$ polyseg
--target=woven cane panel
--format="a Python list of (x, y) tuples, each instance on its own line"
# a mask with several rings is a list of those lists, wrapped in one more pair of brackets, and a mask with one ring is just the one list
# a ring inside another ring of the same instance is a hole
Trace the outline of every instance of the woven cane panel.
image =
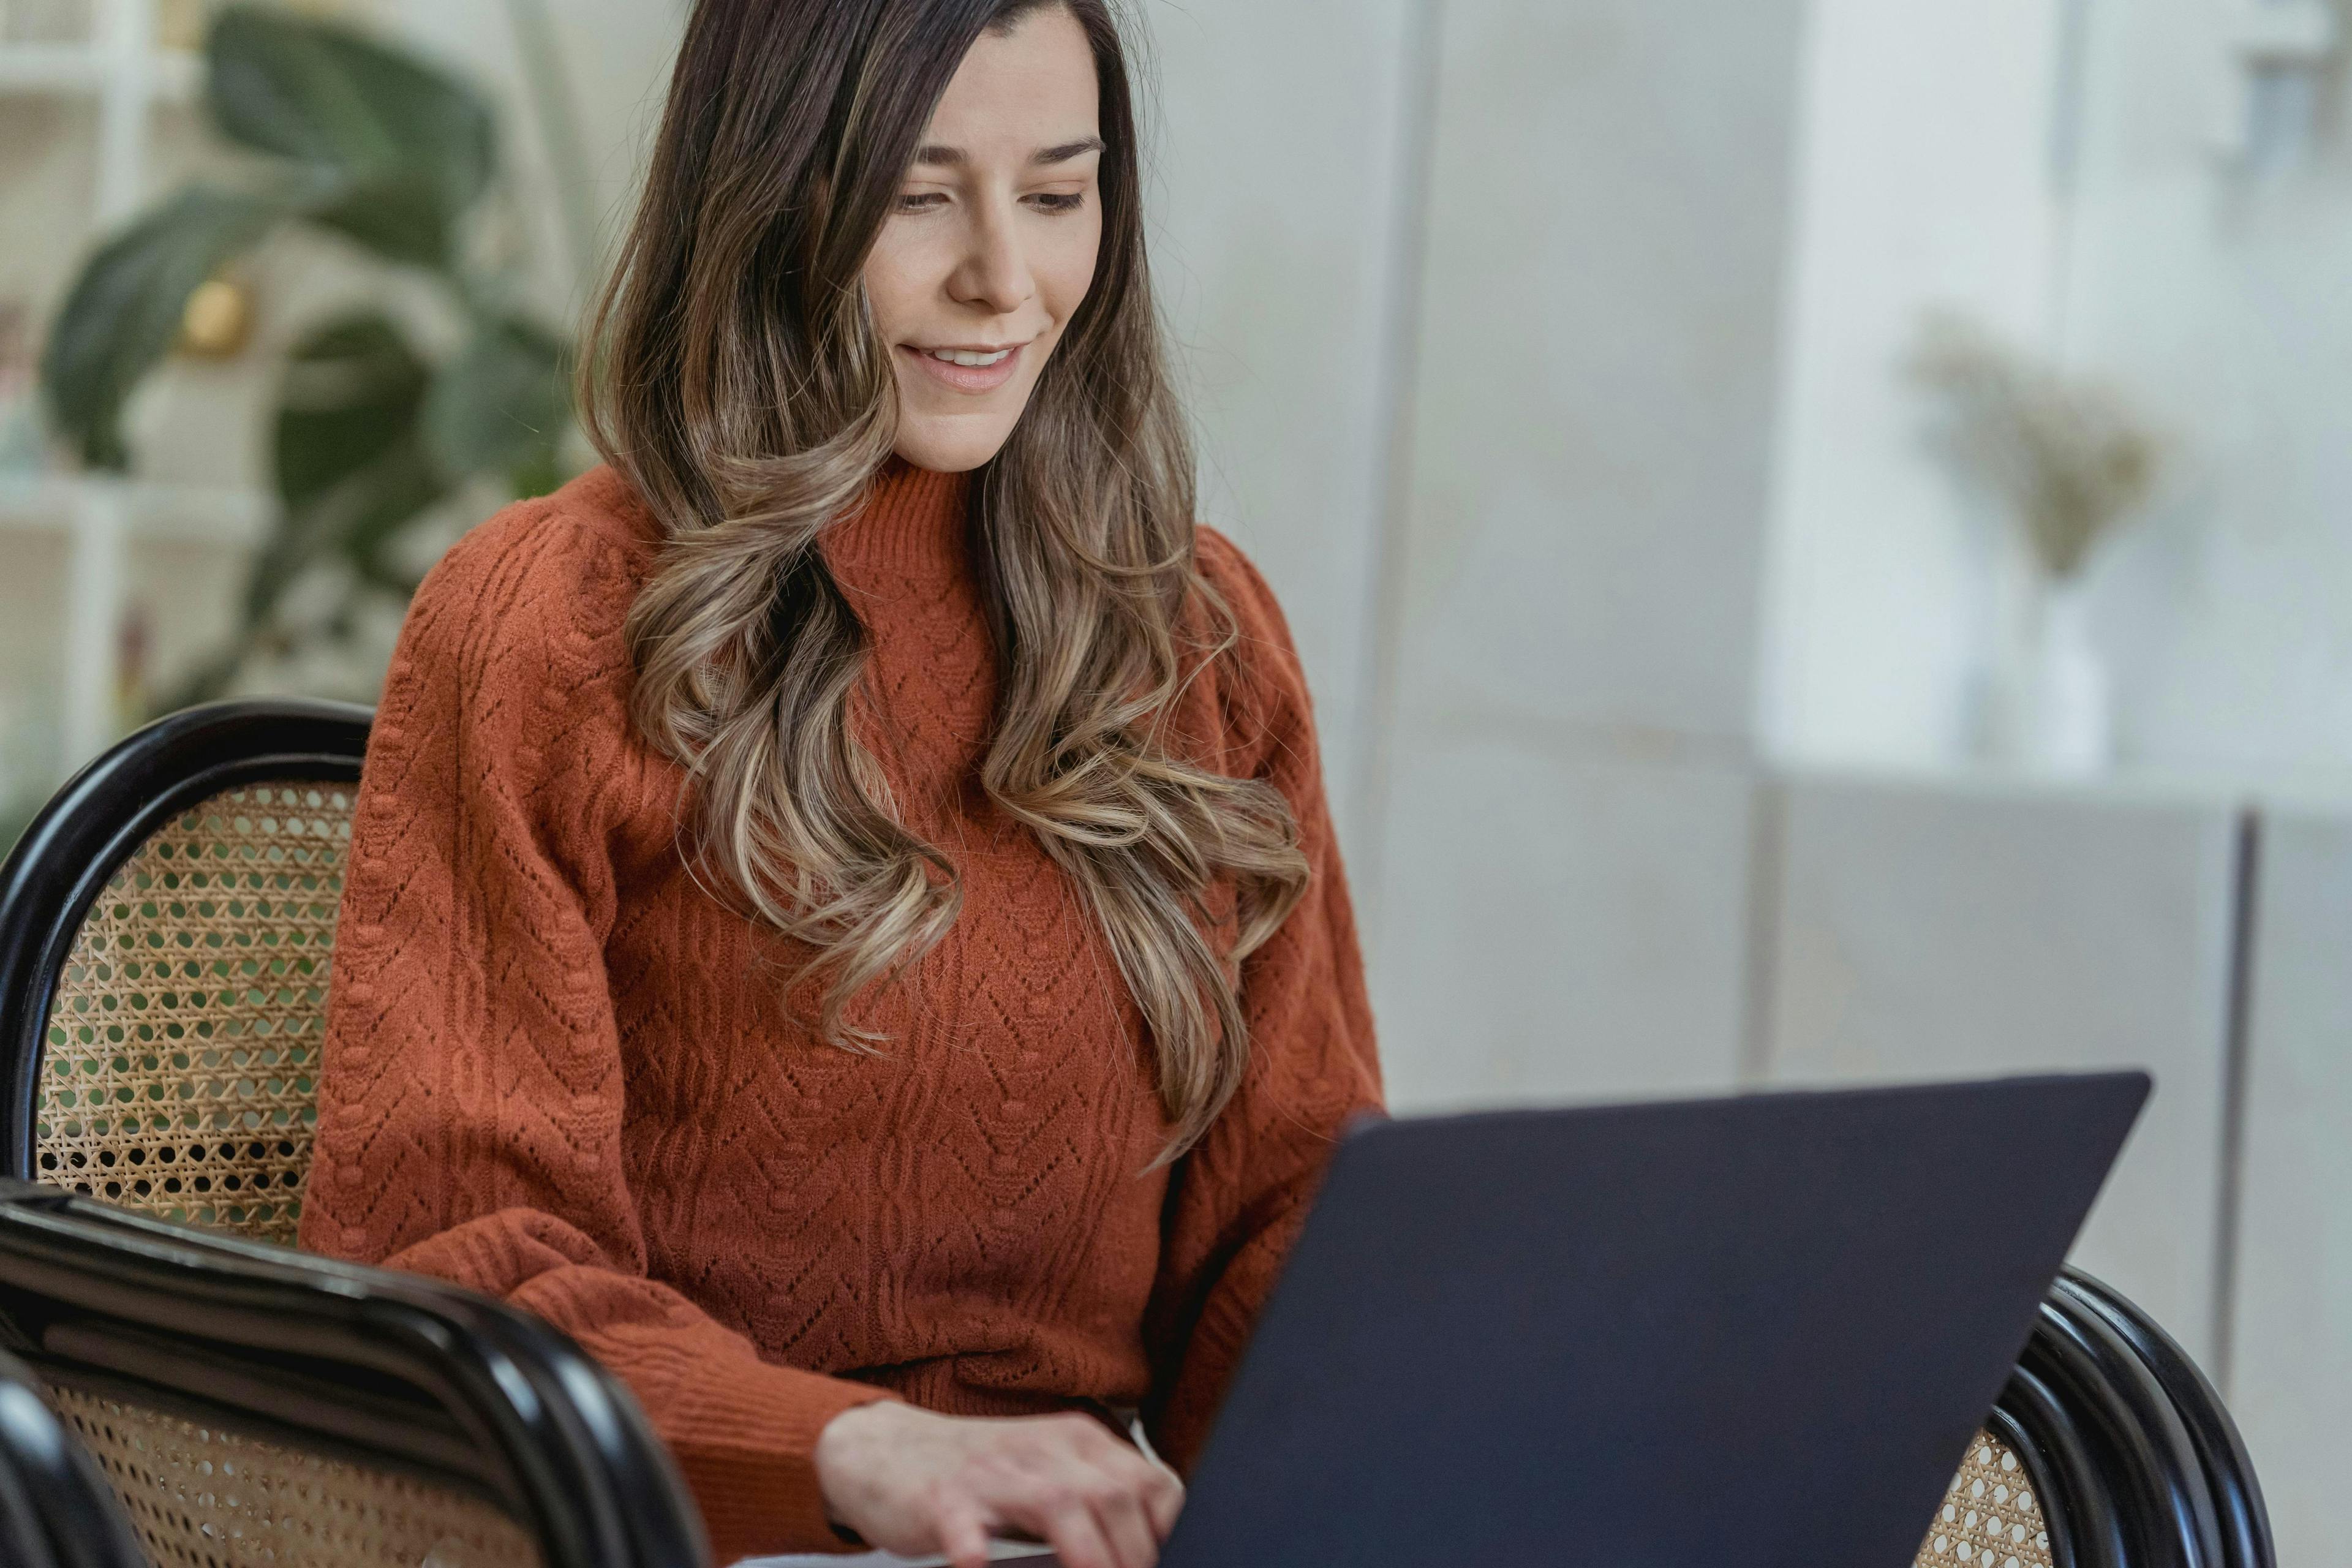
[(79, 1390), (52, 1386), (50, 1401), (100, 1463), (155, 1568), (529, 1568), (541, 1561), (530, 1537), (508, 1517), (483, 1500), (402, 1474), (305, 1453)]
[(113, 876), (76, 937), (47, 1023), (36, 1144), (41, 1178), (144, 1212), (291, 1244), (312, 1147), (317, 1070), (334, 924), (348, 851), (353, 786), (310, 783), (254, 785), (224, 793), (178, 816), (149, 838)]
[(1989, 1434), (1979, 1434), (1954, 1480), (1915, 1563), (1917, 1568), (2054, 1568), (2045, 1523), (2023, 1468), (2013, 1454)]

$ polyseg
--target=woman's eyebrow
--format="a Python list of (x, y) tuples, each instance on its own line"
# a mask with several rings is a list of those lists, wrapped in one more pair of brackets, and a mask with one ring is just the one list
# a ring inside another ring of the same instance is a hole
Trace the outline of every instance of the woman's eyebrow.
[(1044, 149), (1035, 153), (1031, 160), (1034, 166), (1047, 166), (1070, 161), (1089, 153), (1104, 152), (1106, 144), (1099, 137), (1088, 137), (1080, 140)]
[[(1030, 161), (1033, 166), (1049, 166), (1071, 161), (1087, 154), (1104, 151), (1106, 144), (1098, 136), (1087, 138), (1042, 149), (1034, 154)], [(912, 162), (916, 166), (953, 168), (965, 166), (970, 161), (969, 153), (960, 147), (928, 143), (916, 151)]]

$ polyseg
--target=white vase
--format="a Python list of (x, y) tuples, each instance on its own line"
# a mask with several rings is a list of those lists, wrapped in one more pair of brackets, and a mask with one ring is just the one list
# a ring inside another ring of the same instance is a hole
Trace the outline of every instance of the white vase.
[(2113, 760), (2112, 683), (2107, 665), (2092, 635), (2087, 595), (2079, 580), (2042, 581), (2026, 620), (2024, 655), (2011, 667), (2014, 687), (2007, 693), (2009, 759), (2031, 771), (2063, 777), (2087, 777), (2107, 770)]

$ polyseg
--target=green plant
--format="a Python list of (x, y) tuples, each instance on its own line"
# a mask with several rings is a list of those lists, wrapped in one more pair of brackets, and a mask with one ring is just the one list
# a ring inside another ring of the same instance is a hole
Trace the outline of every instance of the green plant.
[[(41, 374), (51, 423), (89, 468), (121, 472), (131, 464), (121, 423), (129, 395), (173, 347), (192, 293), (247, 253), (294, 225), (339, 235), (387, 265), (425, 279), (463, 329), (455, 351), (432, 353), (394, 313), (365, 309), (321, 322), (299, 337), (283, 366), (272, 441), (278, 514), (251, 566), (236, 635), (158, 706), (164, 710), (220, 694), (253, 655), (347, 635), (366, 596), (415, 591), (399, 542), (429, 510), (479, 476), (499, 477), (514, 494), (540, 493), (560, 481), (559, 448), (572, 420), (565, 342), (515, 304), (509, 279), (476, 257), (471, 219), (498, 177), (498, 137), (491, 110), (469, 87), (416, 58), (344, 27), (253, 4), (226, 7), (207, 34), (206, 110), (222, 137), (261, 157), (236, 184), (189, 184), (107, 240), (87, 261), (50, 332)], [(289, 591), (300, 581), (325, 581), (328, 609), (296, 624), (287, 614)]]

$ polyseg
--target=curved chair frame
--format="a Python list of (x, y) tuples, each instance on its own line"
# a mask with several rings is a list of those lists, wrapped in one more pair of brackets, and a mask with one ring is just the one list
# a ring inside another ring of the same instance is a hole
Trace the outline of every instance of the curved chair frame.
[(2220, 1398), (2187, 1354), (2132, 1303), (2085, 1273), (2069, 1268), (2049, 1291), (2020, 1361), (1986, 1427), (2015, 1454), (2036, 1490), (2058, 1568), (2276, 1568), (2266, 1514), (2247, 1452)]
[(359, 1452), (487, 1497), (539, 1539), (550, 1568), (679, 1568), (709, 1561), (698, 1517), (671, 1461), (624, 1386), (559, 1332), (503, 1303), (429, 1279), (358, 1266), (171, 1224), (31, 1183), (0, 1181), (0, 1327), (43, 1374), (132, 1385), (158, 1404), (208, 1407), (230, 1419), (299, 1434), (304, 1445)]
[(54, 1564), (56, 1568), (147, 1568), (146, 1560), (95, 1461), (41, 1398), (39, 1378), (14, 1356), (0, 1352), (0, 1562), (26, 1568)]
[(2218, 1563), (2223, 1568), (2275, 1568), (2275, 1552), (2265, 1507), (2246, 1446), (2220, 1396), (2188, 1353), (2128, 1299), (2087, 1274), (2069, 1268), (2053, 1288), (2053, 1296), (2095, 1318), (2148, 1369), (2184, 1431), (2190, 1452), (2204, 1480), (2218, 1534)]
[(40, 812), (0, 870), (0, 1175), (34, 1177), (35, 1136), (47, 1026), (61, 975), (78, 932), (110, 879), (151, 835), (179, 813), (226, 790), (252, 783), (295, 780), (350, 784), (358, 781), (373, 713), (364, 706), (310, 700), (240, 700), (202, 705), (175, 712), (141, 730), (83, 768)]
[(2126, 1561), (2139, 1568), (2220, 1568), (2220, 1527), (2205, 1479), (2183, 1423), (2152, 1372), (2104, 1321), (2080, 1305), (2068, 1292), (2053, 1289), (2023, 1360), (2057, 1385), (2104, 1449), (2110, 1485), (2118, 1489), (2117, 1506), (2128, 1547)]
[(2016, 1456), (2033, 1489), (2051, 1543), (2051, 1559), (2062, 1568), (2126, 1568), (2120, 1539), (2120, 1525), (2085, 1436), (2064, 1402), (2036, 1374), (2021, 1367), (2014, 1371), (1985, 1427)]

